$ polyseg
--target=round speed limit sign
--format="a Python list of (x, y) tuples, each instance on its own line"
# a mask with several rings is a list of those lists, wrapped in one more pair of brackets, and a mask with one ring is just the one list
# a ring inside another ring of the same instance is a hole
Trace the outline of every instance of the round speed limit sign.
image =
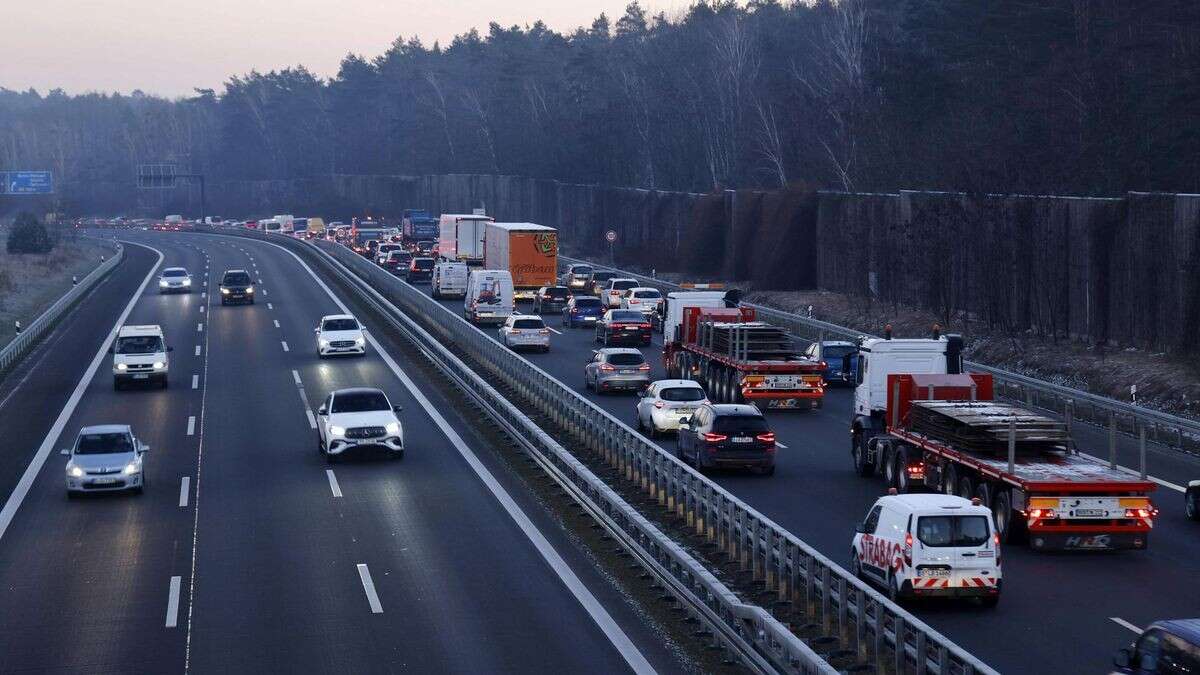
[(613, 230), (609, 230), (605, 233), (605, 237), (608, 242), (611, 243), (615, 242), (617, 237), (617, 233)]

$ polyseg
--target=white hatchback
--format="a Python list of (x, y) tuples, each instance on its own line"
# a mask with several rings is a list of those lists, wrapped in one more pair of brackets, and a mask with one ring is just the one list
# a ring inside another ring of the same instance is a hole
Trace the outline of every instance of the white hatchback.
[(323, 316), (314, 331), (316, 335), (318, 356), (322, 358), (334, 355), (364, 355), (366, 341), (361, 326), (353, 316), (344, 314)]
[(61, 450), (61, 454), (69, 457), (65, 470), (66, 486), (69, 497), (84, 492), (99, 492), (128, 490), (140, 494), (146, 485), (143, 462), (144, 455), (150, 449), (134, 436), (129, 425), (110, 424), (82, 427), (72, 447)]
[(545, 325), (541, 317), (534, 315), (514, 315), (509, 317), (498, 330), (498, 337), (501, 343), (512, 349), (527, 348), (534, 348), (547, 353), (550, 348), (550, 331)]
[(701, 385), (691, 380), (660, 380), (652, 383), (641, 394), (636, 407), (638, 429), (654, 437), (680, 428), (680, 420), (691, 417), (700, 405), (709, 401)]

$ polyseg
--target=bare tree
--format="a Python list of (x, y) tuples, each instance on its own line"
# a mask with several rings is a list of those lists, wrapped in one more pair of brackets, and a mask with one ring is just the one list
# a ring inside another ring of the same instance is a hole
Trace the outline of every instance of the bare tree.
[(467, 110), (473, 114), (477, 121), (480, 135), (488, 152), (490, 160), (490, 170), (495, 173), (499, 173), (498, 161), (491, 126), (490, 118), (477, 90), (473, 86), (464, 90), (462, 97), (466, 105)]
[(755, 136), (757, 144), (757, 152), (768, 165), (770, 171), (781, 187), (786, 187), (787, 183), (785, 164), (785, 153), (781, 134), (776, 119), (773, 107), (769, 104), (764, 105), (761, 100), (756, 98), (754, 106), (757, 117), (757, 124)]
[(421, 97), (420, 99), (427, 109), (431, 111), (440, 123), (447, 146), (451, 165), (456, 161), (454, 144), (449, 122), (449, 114), (446, 97), (437, 75), (431, 71), (424, 71), (423, 78), (429, 86), (431, 93), (431, 97)]

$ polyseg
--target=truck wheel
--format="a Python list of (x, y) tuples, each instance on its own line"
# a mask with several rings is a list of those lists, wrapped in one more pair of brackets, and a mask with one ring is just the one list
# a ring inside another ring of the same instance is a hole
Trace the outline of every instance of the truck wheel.
[(994, 521), (1000, 543), (1006, 543), (1010, 540), (1013, 530), (1013, 522), (1010, 489), (1001, 488), (996, 490), (991, 503)]
[(741, 389), (739, 372), (736, 370), (731, 370), (730, 373), (729, 387), (730, 391), (730, 403), (740, 404), (745, 402)]
[(907, 448), (901, 447), (893, 454), (894, 460), (897, 491), (902, 494), (910, 492), (912, 488), (907, 470), (908, 458)]
[(947, 463), (941, 470), (941, 482), (940, 491), (944, 494), (949, 495), (953, 495), (957, 494), (958, 472), (957, 466), (951, 463)]
[(870, 477), (874, 475), (875, 471), (875, 465), (869, 461), (869, 458), (866, 435), (861, 431), (857, 431), (852, 438), (852, 453), (855, 471), (859, 476), (866, 477)]
[(958, 496), (968, 500), (975, 496), (975, 488), (973, 479), (969, 476), (964, 475), (959, 478), (958, 483)]
[(877, 445), (877, 452), (882, 450), (882, 455), (881, 460), (884, 472), (884, 480), (886, 487), (897, 487), (895, 455), (890, 444), (885, 444), (881, 450)]
[(1185, 496), (1185, 510), (1188, 518), (1194, 521), (1200, 521), (1200, 487), (1189, 488)]
[(976, 486), (974, 497), (978, 498), (985, 507), (991, 508), (992, 498), (995, 493), (995, 487), (989, 482), (985, 480), (980, 480)]

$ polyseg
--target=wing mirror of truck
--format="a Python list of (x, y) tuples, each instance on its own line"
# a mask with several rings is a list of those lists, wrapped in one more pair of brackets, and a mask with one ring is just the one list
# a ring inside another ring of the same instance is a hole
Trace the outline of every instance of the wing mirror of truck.
[(859, 534), (868, 534), (865, 524), (861, 523), (857, 523), (855, 527), (855, 532)]
[(1132, 667), (1132, 656), (1130, 648), (1120, 648), (1115, 654), (1113, 658), (1114, 665), (1119, 668), (1127, 669)]

